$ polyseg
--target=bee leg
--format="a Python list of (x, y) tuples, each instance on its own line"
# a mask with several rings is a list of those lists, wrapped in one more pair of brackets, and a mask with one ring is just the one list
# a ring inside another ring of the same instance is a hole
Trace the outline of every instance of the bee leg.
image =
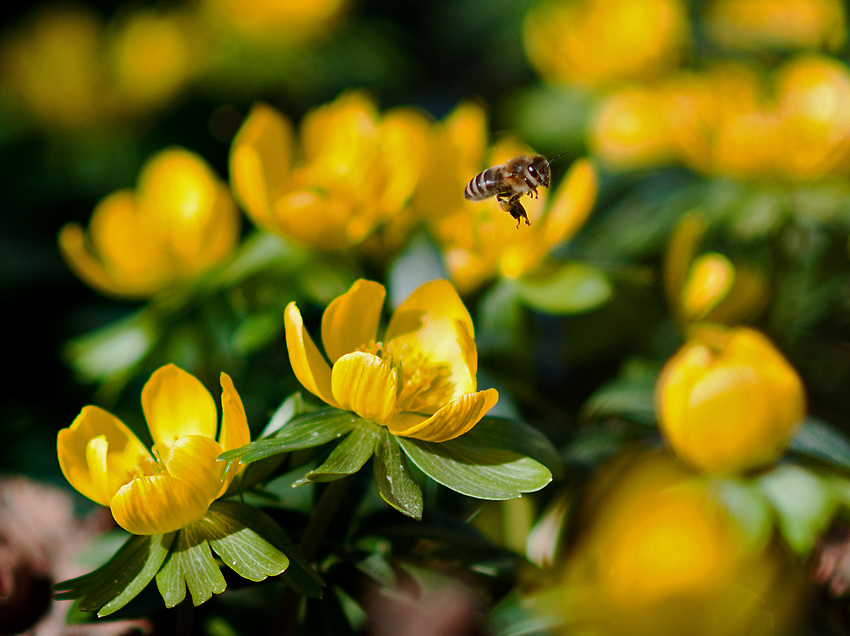
[(523, 194), (517, 194), (519, 195), (514, 195), (507, 199), (502, 196), (496, 196), (501, 209), (511, 214), (512, 218), (517, 219), (517, 228), (519, 228), (520, 222), (524, 219), (526, 225), (530, 225), (526, 212), (519, 200)]

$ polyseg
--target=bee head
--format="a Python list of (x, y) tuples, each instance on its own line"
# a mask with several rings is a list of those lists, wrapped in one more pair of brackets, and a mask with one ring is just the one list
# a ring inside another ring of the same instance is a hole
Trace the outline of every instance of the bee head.
[(549, 161), (544, 157), (540, 155), (534, 155), (531, 162), (527, 168), (528, 174), (537, 182), (542, 186), (548, 188), (550, 183), (550, 174)]

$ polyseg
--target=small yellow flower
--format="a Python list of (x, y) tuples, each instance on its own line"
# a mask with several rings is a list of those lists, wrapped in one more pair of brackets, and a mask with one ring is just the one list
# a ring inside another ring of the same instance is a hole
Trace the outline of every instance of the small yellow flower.
[(758, 315), (765, 307), (769, 291), (766, 276), (752, 267), (742, 263), (734, 264), (724, 255), (713, 252), (697, 255), (697, 249), (707, 228), (707, 222), (696, 212), (690, 212), (683, 217), (674, 232), (667, 250), (664, 266), (664, 282), (668, 301), (678, 321), (684, 325), (700, 321), (728, 324), (736, 324)]
[(217, 29), (226, 33), (233, 33), (248, 41), (260, 46), (287, 44), (315, 38), (327, 30), (344, 10), (348, 0), (311, 0), (299, 2), (274, 0), (253, 0), (249, 3), (238, 0), (201, 0), (200, 8), (211, 20)]
[(845, 12), (842, 0), (714, 0), (707, 5), (705, 16), (708, 36), (716, 43), (726, 48), (741, 50), (753, 50), (777, 48), (825, 48), (833, 52), (839, 50), (847, 40), (847, 29)]
[(142, 390), (142, 406), (154, 442), (153, 455), (118, 418), (97, 406), (85, 406), (70, 428), (59, 431), (57, 443), (59, 462), (64, 475), (74, 488), (97, 503), (110, 507), (117, 523), (132, 534), (145, 535), (173, 532), (204, 517), (211, 503), (225, 492), (238, 471), (237, 463), (225, 474), (223, 463), (216, 460), (222, 452), (245, 445), (251, 440), (242, 402), (228, 374), (221, 373), (222, 399), (222, 420), (220, 433), (216, 442), (217, 415), (215, 403), (207, 390), (195, 377), (173, 365), (167, 365), (154, 372)]
[(802, 383), (795, 370), (767, 338), (755, 330), (743, 327), (728, 329), (717, 326), (704, 325), (694, 329), (691, 337), (665, 365), (657, 381), (655, 392), (659, 425), (665, 438), (676, 453), (704, 471), (730, 473), (759, 467), (772, 463), (780, 456), (805, 416), (805, 397)]
[(682, 0), (551, 0), (533, 8), (527, 15), (524, 26), (524, 39), (526, 51), (532, 66), (545, 78), (551, 81), (595, 87), (623, 80), (653, 78), (676, 67), (690, 38), (687, 10)]
[(79, 224), (71, 223), (63, 227), (59, 235), (59, 245), (68, 264), (80, 278), (99, 291), (118, 296), (141, 298), (148, 297), (176, 283), (191, 279), (220, 262), (231, 253), (238, 239), (240, 218), (225, 184), (219, 180), (205, 161), (195, 153), (179, 148), (170, 148), (152, 157), (143, 168), (135, 192), (128, 189), (114, 192), (100, 201), (92, 214), (87, 235)]
[(304, 387), (331, 406), (349, 411), (387, 427), (392, 434), (434, 442), (443, 442), (459, 436), (471, 429), (498, 401), (496, 389), (476, 390), (477, 355), (471, 318), (451, 284), (443, 279), (423, 284), (395, 310), (382, 341), (377, 341), (377, 330), (385, 295), (384, 287), (378, 283), (359, 279), (347, 293), (334, 300), (324, 312), (321, 329), (323, 343), (330, 365), (321, 354), (305, 329), (300, 312), (294, 303), (288, 304), (285, 314), (286, 341), (293, 370)]
[(300, 134), (301, 162), (294, 162), (294, 135), (290, 122), (274, 109), (261, 104), (254, 107), (233, 142), (230, 157), (231, 184), (237, 199), (251, 218), (260, 226), (320, 249), (339, 250), (362, 243), (368, 236), (389, 223), (398, 223), (407, 218), (407, 206), (414, 192), (423, 166), (429, 121), (417, 110), (400, 108), (380, 115), (372, 101), (362, 92), (346, 92), (335, 100), (308, 113), (302, 122)]
[[(660, 636), (736, 636), (754, 633), (783, 633), (799, 605), (799, 578), (784, 578), (779, 553), (769, 550), (759, 551), (749, 546), (734, 520), (717, 502), (707, 482), (696, 480), (669, 458), (651, 455), (623, 458), (611, 465), (591, 484), (586, 516), (565, 569), (562, 604), (559, 608), (585, 632), (604, 636), (624, 634)], [(771, 632), (762, 632), (766, 617)]]

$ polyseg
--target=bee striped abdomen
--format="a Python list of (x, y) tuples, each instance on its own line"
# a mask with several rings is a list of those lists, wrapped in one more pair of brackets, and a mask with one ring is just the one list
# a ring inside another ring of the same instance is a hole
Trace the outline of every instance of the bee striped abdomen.
[(464, 193), (466, 199), (474, 201), (479, 201), (495, 195), (500, 192), (500, 183), (501, 181), (499, 171), (500, 167), (492, 167), (480, 173), (471, 179), (466, 186)]

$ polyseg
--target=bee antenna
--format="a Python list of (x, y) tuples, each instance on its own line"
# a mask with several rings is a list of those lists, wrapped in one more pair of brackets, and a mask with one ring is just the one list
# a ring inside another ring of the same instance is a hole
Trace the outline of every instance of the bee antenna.
[(549, 165), (554, 161), (559, 158), (569, 153), (567, 151), (556, 156), (549, 160), (548, 159), (547, 165)]

